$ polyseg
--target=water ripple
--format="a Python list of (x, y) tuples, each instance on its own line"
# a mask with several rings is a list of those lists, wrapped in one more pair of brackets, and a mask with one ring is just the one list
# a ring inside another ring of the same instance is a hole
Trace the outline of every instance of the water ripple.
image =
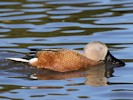
[(57, 0), (55, 1), (49, 1), (45, 3), (48, 4), (55, 4), (53, 5), (58, 4), (78, 4), (89, 3), (91, 1), (86, 0), (82, 1), (80, 0), (76, 0), (76, 3), (75, 0), (66, 0), (68, 1), (64, 0), (64, 1)]
[(8, 16), (17, 15), (24, 14), (24, 12), (5, 12), (7, 13), (2, 13), (1, 12), (0, 17), (4, 16)]
[[(9, 0), (7, 1), (1, 0), (0, 3), (0, 29), (0, 85), (0, 99), (10, 99), (14, 100), (18, 99), (29, 100), (42, 100), (46, 99), (49, 100), (53, 99), (60, 100), (66, 100), (70, 99), (74, 100), (87, 99), (99, 100), (110, 99), (116, 100), (117, 99), (125, 99), (125, 100), (133, 98), (133, 81), (132, 77), (133, 55), (132, 51), (133, 49), (133, 16), (132, 12), (133, 0), (12, 0), (14, 1)], [(37, 69), (25, 63), (21, 63), (5, 60), (8, 57), (22, 57), (26, 58), (29, 54), (28, 53), (36, 49), (53, 48), (65, 48), (75, 50), (82, 52), (85, 45), (91, 41), (101, 41), (106, 43), (109, 48), (110, 52), (116, 57), (126, 62), (125, 67), (106, 69), (105, 70), (105, 66), (98, 66), (95, 70), (95, 67), (91, 68), (87, 71), (80, 71), (65, 73), (60, 73), (47, 70), (43, 70)]]
[(22, 3), (19, 2), (1, 2), (0, 0), (0, 4), (1, 6), (10, 5), (17, 5)]
[(5, 17), (0, 17), (0, 20), (19, 20), (32, 19), (40, 18), (48, 16), (45, 14), (34, 14), (32, 15), (23, 15), (19, 16)]
[(31, 3), (33, 4), (26, 4), (22, 5), (22, 7), (33, 8), (37, 8), (35, 7), (39, 8), (37, 7), (43, 7), (45, 5), (43, 4), (35, 4)]

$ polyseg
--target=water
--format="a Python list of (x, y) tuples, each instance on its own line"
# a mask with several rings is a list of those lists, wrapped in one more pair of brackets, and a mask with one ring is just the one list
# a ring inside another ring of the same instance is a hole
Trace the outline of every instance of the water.
[[(84, 99), (97, 100), (99, 99), (104, 100), (133, 100), (133, 77), (132, 73), (133, 59), (133, 55), (132, 51), (133, 47), (133, 15), (132, 11), (133, 1), (131, 0), (1, 0), (0, 3), (0, 64), (0, 100), (63, 100), (69, 100), (67, 99), (76, 100), (80, 100)], [(39, 48), (37, 49), (48, 48), (64, 48), (77, 50), (81, 51), (87, 43), (95, 40), (101, 41), (107, 44), (112, 54), (126, 62), (126, 66), (112, 69), (107, 69), (103, 66), (99, 67), (86, 71), (77, 71), (73, 73), (58, 73), (45, 70), (46, 71), (39, 70), (22, 63), (17, 63), (5, 60), (6, 57), (23, 57), (32, 49)], [(33, 76), (38, 78), (38, 80), (30, 78)]]

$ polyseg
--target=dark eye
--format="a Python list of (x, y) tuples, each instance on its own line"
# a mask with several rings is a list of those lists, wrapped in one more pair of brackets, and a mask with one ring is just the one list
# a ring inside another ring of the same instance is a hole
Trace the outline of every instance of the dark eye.
[(103, 62), (103, 60), (99, 60), (99, 62)]

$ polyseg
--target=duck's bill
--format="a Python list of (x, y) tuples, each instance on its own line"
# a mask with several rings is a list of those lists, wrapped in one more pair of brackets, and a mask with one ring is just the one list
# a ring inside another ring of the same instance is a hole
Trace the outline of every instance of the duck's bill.
[(116, 67), (126, 66), (124, 65), (126, 64), (122, 61), (116, 58), (108, 51), (108, 52), (105, 59), (105, 63), (110, 64), (111, 64)]

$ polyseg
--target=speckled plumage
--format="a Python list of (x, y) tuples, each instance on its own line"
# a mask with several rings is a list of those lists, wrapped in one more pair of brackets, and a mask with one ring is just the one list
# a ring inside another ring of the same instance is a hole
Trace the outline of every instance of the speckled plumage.
[(92, 66), (99, 64), (100, 62), (95, 61), (91, 60), (79, 53), (74, 51), (75, 50), (60, 49), (62, 50), (52, 51), (53, 50), (49, 51), (38, 51), (37, 55), (38, 61), (37, 61), (33, 63), (31, 63), (31, 65), (36, 67), (39, 68), (44, 68), (49, 69), (54, 71), (65, 72), (75, 70), (81, 69)]

